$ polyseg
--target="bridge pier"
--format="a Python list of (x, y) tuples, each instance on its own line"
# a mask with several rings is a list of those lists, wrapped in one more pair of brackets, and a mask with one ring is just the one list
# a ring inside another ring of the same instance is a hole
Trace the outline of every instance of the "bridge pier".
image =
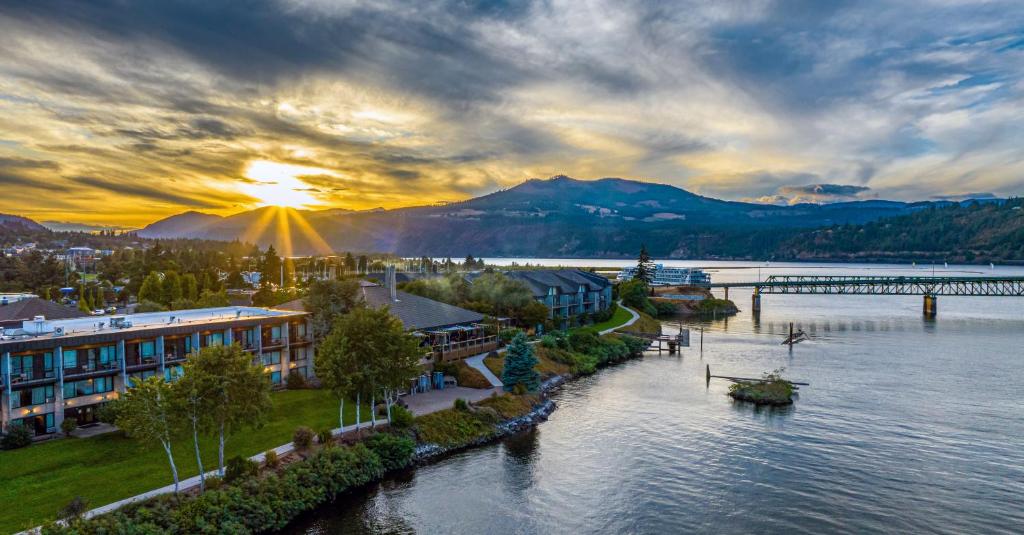
[(724, 298), (725, 300), (729, 300), (729, 287), (725, 287), (724, 290)]
[(923, 313), (924, 317), (929, 318), (934, 318), (937, 313), (937, 296), (927, 294), (923, 296)]
[(755, 289), (752, 295), (752, 313), (757, 316), (761, 310), (761, 297), (759, 292), (759, 288), (755, 288)]

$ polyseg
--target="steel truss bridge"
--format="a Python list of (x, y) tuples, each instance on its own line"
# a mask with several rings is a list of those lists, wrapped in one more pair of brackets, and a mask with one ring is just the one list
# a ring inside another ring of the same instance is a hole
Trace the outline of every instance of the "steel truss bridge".
[(855, 276), (785, 275), (772, 275), (763, 281), (728, 283), (711, 283), (712, 288), (723, 288), (727, 300), (730, 288), (753, 288), (752, 310), (756, 315), (761, 311), (761, 294), (900, 295), (924, 295), (923, 312), (926, 317), (934, 317), (937, 312), (937, 296), (1024, 296), (1024, 277), (953, 277)]
[(755, 293), (768, 294), (841, 294), (864, 295), (915, 295), (938, 296), (1024, 296), (1024, 277), (958, 277), (854, 276), (776, 275), (771, 275), (763, 281), (728, 283), (711, 283), (711, 288), (755, 288)]

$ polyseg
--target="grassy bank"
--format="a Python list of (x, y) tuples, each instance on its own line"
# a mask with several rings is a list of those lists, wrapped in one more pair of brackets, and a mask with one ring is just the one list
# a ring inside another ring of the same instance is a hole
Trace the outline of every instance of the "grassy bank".
[[(87, 498), (92, 507), (101, 506), (173, 483), (166, 456), (160, 447), (144, 447), (119, 433), (110, 433), (90, 438), (53, 440), (17, 450), (0, 452), (0, 503), (7, 504), (0, 513), (0, 532), (9, 533), (38, 525), (55, 517), (57, 512), (76, 496)], [(226, 447), (226, 459), (236, 455), (247, 457), (289, 442), (296, 426), (305, 425), (314, 429), (333, 428), (338, 426), (338, 404), (328, 392), (320, 390), (279, 391), (272, 395), (275, 407), (263, 428), (243, 431), (229, 438)], [(191, 441), (183, 437), (172, 445), (181, 480), (198, 474)], [(215, 469), (217, 458), (215, 437), (206, 437), (201, 441), (204, 469)], [(355, 422), (355, 404), (346, 403), (346, 422)], [(369, 409), (363, 406), (364, 419), (369, 418)]]
[(623, 325), (630, 320), (632, 316), (627, 310), (617, 305), (612, 316), (609, 320), (584, 327), (581, 327), (580, 330), (584, 330), (596, 333)]

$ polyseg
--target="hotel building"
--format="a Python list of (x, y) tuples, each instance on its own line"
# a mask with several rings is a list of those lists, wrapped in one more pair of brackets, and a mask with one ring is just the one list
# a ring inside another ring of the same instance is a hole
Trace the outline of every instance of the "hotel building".
[(6, 431), (12, 424), (26, 425), (38, 436), (56, 432), (64, 419), (73, 418), (79, 426), (97, 422), (97, 408), (125, 391), (132, 381), (156, 375), (172, 381), (180, 375), (187, 355), (206, 346), (237, 343), (253, 356), (253, 364), (263, 366), (275, 386), (282, 386), (290, 373), (312, 376), (313, 348), (306, 312), (249, 307), (222, 307), (216, 308), (54, 320), (39, 316), (23, 322), (19, 328), (5, 328), (0, 337), (0, 430)]

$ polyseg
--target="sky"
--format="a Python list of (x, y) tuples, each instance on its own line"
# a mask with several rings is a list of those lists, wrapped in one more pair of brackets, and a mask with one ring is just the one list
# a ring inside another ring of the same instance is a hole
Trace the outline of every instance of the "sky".
[(584, 179), (619, 177), (667, 183), (718, 198), (780, 204), (879, 198), (905, 200), (1024, 195), (1024, 3), (1000, 0), (659, 2), (605, 1), (422, 2), (333, 0), (29, 1), (0, 0), (0, 211), (37, 219), (132, 227), (190, 209), (224, 215), (269, 204), (315, 208), (390, 208), (464, 199), (516, 185), (527, 179), (562, 174)]

